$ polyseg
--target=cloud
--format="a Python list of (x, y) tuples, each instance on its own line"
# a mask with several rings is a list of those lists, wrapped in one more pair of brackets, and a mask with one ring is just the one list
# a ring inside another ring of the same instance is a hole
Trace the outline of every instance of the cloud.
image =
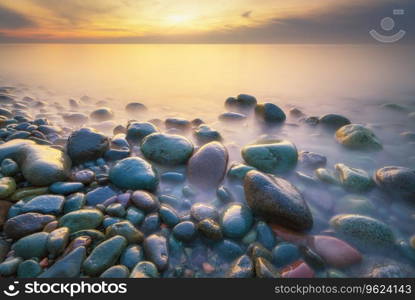
[(37, 26), (36, 25), (36, 24), (31, 20), (27, 17), (12, 10), (7, 8), (0, 5), (0, 29), (8, 29), (6, 30), (14, 29), (18, 29)]
[(254, 11), (251, 10), (247, 11), (242, 14), (241, 13), (241, 17), (246, 18), (250, 18), (252, 14), (252, 12)]

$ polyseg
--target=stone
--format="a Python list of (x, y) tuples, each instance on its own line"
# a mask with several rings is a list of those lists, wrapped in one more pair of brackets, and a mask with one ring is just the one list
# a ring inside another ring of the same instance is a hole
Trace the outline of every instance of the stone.
[(16, 256), (21, 257), (24, 259), (28, 259), (36, 257), (41, 259), (47, 255), (47, 241), (50, 233), (43, 232), (39, 232), (24, 237), (20, 239), (12, 245), (12, 248), (15, 252)]
[(315, 275), (315, 273), (304, 261), (300, 260), (285, 268), (281, 271), (281, 277), (284, 278), (313, 278)]
[(180, 218), (178, 214), (174, 208), (167, 204), (163, 204), (160, 206), (159, 213), (160, 217), (163, 223), (171, 227), (173, 227), (179, 223), (180, 222)]
[(204, 144), (215, 141), (221, 141), (222, 137), (219, 131), (213, 129), (207, 125), (203, 124), (202, 124), (196, 128), (194, 132), (194, 136), (195, 136), (199, 143)]
[(123, 221), (114, 224), (106, 228), (106, 237), (108, 238), (119, 235), (125, 237), (127, 241), (129, 244), (134, 243), (140, 243), (143, 241), (144, 237), (142, 233), (137, 229), (128, 221)]
[(298, 247), (292, 243), (282, 242), (273, 248), (272, 253), (272, 260), (276, 267), (283, 267), (293, 262), (298, 260), (300, 257), (300, 252)]
[(207, 238), (213, 240), (219, 240), (223, 239), (222, 229), (221, 228), (220, 224), (215, 221), (215, 220), (206, 218), (200, 221), (197, 225), (197, 229)]
[(26, 213), (14, 217), (7, 220), (4, 226), (3, 230), (6, 235), (11, 238), (15, 240), (31, 234), (37, 232), (41, 231), (45, 225), (55, 220), (55, 217), (51, 215), (45, 215), (37, 213)]
[(280, 277), (278, 272), (274, 266), (267, 260), (264, 258), (260, 257), (255, 259), (255, 271), (256, 277), (261, 278), (278, 278)]
[(84, 187), (84, 184), (80, 182), (56, 182), (49, 186), (49, 190), (54, 194), (67, 195), (81, 191)]
[(307, 169), (311, 169), (312, 170), (320, 168), (325, 167), (325, 166), (327, 162), (327, 158), (324, 156), (313, 152), (305, 151), (300, 151), (298, 159), (301, 165)]
[(229, 97), (225, 102), (225, 107), (229, 109), (247, 110), (252, 109), (256, 106), (257, 102), (256, 98), (253, 96), (246, 94), (241, 94), (236, 97)]
[(190, 221), (183, 221), (174, 226), (172, 232), (176, 238), (177, 239), (181, 241), (189, 242), (195, 238), (197, 232), (196, 227), (194, 223)]
[(92, 120), (101, 122), (110, 120), (114, 118), (114, 114), (112, 110), (109, 108), (104, 107), (94, 110), (95, 111), (91, 112), (90, 117)]
[(82, 113), (66, 113), (62, 115), (62, 119), (67, 123), (71, 125), (77, 126), (81, 126), (85, 124), (89, 121), (89, 117), (86, 115)]
[(326, 114), (319, 119), (319, 123), (327, 128), (334, 130), (336, 130), (346, 125), (347, 125), (351, 124), (350, 120), (347, 118), (341, 115), (335, 114)]
[(144, 249), (146, 257), (155, 264), (158, 270), (161, 271), (165, 270), (168, 267), (169, 257), (167, 242), (166, 238), (161, 235), (153, 234), (145, 238), (144, 243)]
[(103, 214), (99, 210), (95, 209), (82, 209), (80, 210), (71, 212), (61, 217), (59, 221), (59, 226), (64, 227), (68, 227), (72, 233), (82, 230), (89, 229), (94, 229), (98, 227), (102, 223), (103, 219)]
[(393, 246), (395, 242), (395, 237), (388, 225), (376, 219), (366, 216), (347, 214), (334, 216), (330, 221), (331, 227), (344, 239), (360, 249), (371, 249), (384, 250)]
[(247, 117), (245, 114), (233, 112), (225, 112), (227, 113), (223, 113), (218, 117), (220, 121), (227, 122), (232, 122), (245, 120)]
[(142, 247), (138, 245), (129, 245), (123, 252), (121, 255), (120, 260), (121, 265), (125, 265), (128, 269), (132, 270), (138, 263), (144, 260), (144, 253)]
[(137, 226), (141, 224), (144, 219), (144, 213), (140, 210), (134, 207), (129, 207), (127, 210), (126, 220), (130, 221), (133, 225)]
[(17, 258), (12, 258), (0, 263), (0, 275), (3, 276), (10, 276), (14, 275), (17, 271), (19, 265), (22, 261), (23, 260), (19, 257), (15, 257)]
[(23, 213), (32, 212), (36, 212), (44, 214), (58, 215), (62, 212), (65, 199), (63, 196), (57, 195), (42, 195), (35, 197), (29, 201), (22, 207), (21, 212)]
[(112, 183), (118, 187), (124, 189), (129, 189), (133, 190), (142, 189), (146, 190), (153, 191), (157, 188), (158, 182), (158, 178), (156, 173), (152, 166), (144, 160), (140, 158), (136, 157), (129, 157), (117, 162), (111, 169), (109, 173), (109, 177)]
[(165, 182), (171, 184), (176, 184), (183, 183), (186, 179), (185, 175), (181, 173), (177, 172), (166, 172), (162, 174), (160, 178), (162, 182)]
[(71, 165), (69, 157), (60, 150), (49, 146), (36, 144), (34, 141), (26, 140), (17, 139), (3, 143), (0, 147), (0, 162), (7, 158), (13, 159), (19, 166), (25, 179), (35, 186), (46, 186), (58, 181), (62, 181), (67, 178)]
[(228, 171), (227, 176), (229, 179), (236, 180), (243, 180), (248, 172), (255, 169), (254, 167), (245, 165), (243, 164), (236, 163), (232, 164)]
[(214, 206), (208, 204), (202, 203), (196, 203), (194, 204), (193, 204), (190, 210), (191, 217), (196, 221), (200, 221), (207, 218), (210, 218), (214, 220), (218, 220), (219, 218), (219, 214)]
[(92, 171), (87, 169), (76, 172), (77, 173), (73, 174), (73, 180), (76, 181), (80, 182), (86, 185), (87, 185), (93, 182), (95, 178), (95, 173)]
[(6, 201), (0, 200), (0, 229), (2, 229), (3, 225), (5, 222), (8, 216), (10, 208), (11, 207), (13, 203)]
[(48, 187), (28, 187), (24, 188), (20, 188), (16, 190), (16, 191), (10, 198), (11, 201), (16, 202), (23, 199), (27, 199), (31, 198), (35, 196), (47, 194), (49, 191)]
[(80, 210), (84, 206), (86, 202), (86, 198), (85, 194), (81, 193), (75, 193), (73, 194), (68, 196), (65, 201), (64, 204), (63, 209), (63, 213), (66, 214), (70, 212)]
[(270, 250), (275, 246), (276, 242), (275, 234), (274, 233), (270, 227), (264, 222), (260, 220), (256, 226), (257, 237), (257, 241), (261, 244), (266, 248)]
[(249, 278), (253, 277), (254, 273), (254, 266), (252, 261), (249, 256), (245, 255), (242, 255), (242, 256), (232, 263), (226, 275), (227, 278)]
[(227, 168), (228, 158), (228, 151), (220, 142), (212, 142), (207, 144), (206, 144), (197, 150), (190, 159), (188, 163), (187, 169), (189, 182), (201, 189), (212, 189), (217, 187), (222, 182)]
[(147, 214), (143, 221), (141, 226), (141, 230), (147, 235), (155, 232), (159, 230), (161, 224), (159, 214), (156, 212), (152, 212), (154, 213)]
[(191, 124), (188, 120), (180, 118), (167, 118), (165, 121), (165, 126), (167, 129), (176, 128), (174, 129), (185, 130), (183, 131), (188, 130), (191, 128)]
[(109, 268), (100, 275), (100, 278), (128, 278), (129, 276), (129, 271), (127, 267), (122, 265), (116, 265)]
[(82, 128), (75, 131), (69, 136), (67, 143), (66, 150), (73, 163), (78, 164), (97, 159), (103, 156), (105, 152), (109, 149), (109, 140), (106, 136), (91, 128)]
[(315, 174), (317, 178), (321, 181), (325, 183), (336, 185), (336, 184), (340, 184), (338, 179), (335, 174), (331, 170), (324, 168), (319, 168), (315, 170)]
[(221, 257), (227, 260), (233, 260), (242, 255), (244, 252), (239, 244), (231, 240), (227, 239), (223, 239), (216, 243), (214, 247), (215, 252)]
[(143, 104), (138, 102), (129, 102), (125, 107), (126, 112), (133, 114), (141, 112), (143, 112), (147, 111), (147, 107)]
[(373, 182), (371, 178), (366, 171), (359, 169), (349, 167), (343, 164), (335, 164), (335, 168), (337, 172), (337, 176), (339, 180), (341, 185), (347, 190), (353, 192), (365, 192), (369, 190), (374, 186)]
[(160, 203), (158, 199), (153, 195), (144, 191), (134, 191), (131, 197), (131, 202), (139, 209), (143, 211), (148, 213), (153, 212), (159, 209), (160, 205)]
[(157, 133), (159, 131), (156, 126), (149, 122), (130, 122), (127, 127), (126, 139), (131, 143), (139, 143), (143, 140), (142, 139), (149, 135), (153, 133)]
[(334, 209), (335, 213), (340, 214), (345, 214), (345, 213), (349, 214), (372, 215), (376, 211), (375, 207), (369, 199), (363, 196), (357, 195), (348, 195), (341, 198), (336, 201)]
[(83, 246), (78, 246), (62, 258), (54, 263), (51, 267), (46, 270), (46, 271), (39, 275), (39, 278), (75, 278), (80, 276), (81, 267), (85, 259), (86, 255), (86, 248)]
[(94, 248), (90, 255), (87, 257), (83, 263), (83, 269), (85, 273), (92, 276), (96, 276), (100, 274), (107, 269), (116, 263), (116, 262), (127, 245), (127, 240), (122, 236), (117, 235), (103, 242)]
[(404, 167), (392, 166), (388, 166), (377, 170), (374, 177), (376, 183), (379, 188), (395, 197), (402, 198), (411, 201), (415, 204), (415, 170)]
[(361, 125), (357, 124), (351, 124), (343, 126), (336, 131), (336, 139), (339, 143), (348, 148), (358, 150), (370, 150), (377, 151), (382, 149), (383, 147), (380, 141), (376, 135), (369, 129)]
[(142, 261), (137, 264), (133, 269), (130, 274), (130, 278), (157, 278), (160, 276), (157, 269), (156, 265), (151, 262), (147, 261)]
[(241, 238), (249, 231), (251, 227), (253, 222), (253, 218), (251, 210), (246, 206), (237, 203), (233, 203), (228, 206), (224, 211), (222, 215), (221, 222), (223, 232), (225, 236), (232, 238)]
[(17, 277), (20, 278), (36, 278), (41, 272), (42, 274), (42, 268), (37, 261), (30, 259), (32, 260), (26, 260), (19, 264), (17, 271)]
[(18, 165), (14, 160), (7, 158), (1, 162), (1, 173), (5, 175), (6, 176), (10, 176), (12, 177), (17, 174), (20, 170), (19, 166)]
[(50, 232), (47, 243), (47, 249), (49, 253), (50, 256), (55, 257), (62, 253), (66, 247), (69, 241), (69, 229), (66, 227), (60, 227)]
[(296, 166), (298, 157), (297, 149), (293, 143), (285, 140), (279, 140), (265, 139), (253, 144), (248, 145), (242, 148), (242, 156), (246, 163), (264, 172), (277, 174), (287, 172), (291, 170)]
[(145, 137), (141, 145), (141, 149), (145, 157), (150, 160), (159, 164), (164, 165), (172, 166), (185, 164), (193, 153), (193, 145), (190, 141), (183, 137), (178, 135), (167, 134), (159, 133), (154, 133)]
[(265, 103), (261, 104), (257, 104), (255, 108), (255, 112), (256, 116), (267, 123), (280, 123), (285, 121), (286, 120), (286, 116), (284, 112), (281, 108), (276, 105), (272, 103)]
[(362, 256), (358, 250), (351, 246), (347, 243), (341, 240), (334, 237), (318, 235), (313, 237), (309, 242), (311, 247), (325, 262), (334, 267), (339, 268), (344, 268), (358, 263), (362, 260)]
[(248, 204), (256, 214), (270, 221), (294, 230), (303, 231), (311, 229), (313, 225), (313, 217), (307, 204), (300, 193), (295, 186), (281, 178), (273, 176), (268, 176), (257, 171), (249, 171), (245, 177), (244, 186), (245, 196)]
[(112, 197), (117, 195), (116, 191), (110, 187), (108, 186), (102, 186), (104, 187), (99, 187), (91, 191), (86, 194), (86, 201), (87, 205), (91, 206), (95, 206), (103, 203)]
[(105, 212), (109, 215), (115, 217), (123, 218), (126, 214), (126, 211), (123, 205), (119, 203), (113, 203), (106, 207)]

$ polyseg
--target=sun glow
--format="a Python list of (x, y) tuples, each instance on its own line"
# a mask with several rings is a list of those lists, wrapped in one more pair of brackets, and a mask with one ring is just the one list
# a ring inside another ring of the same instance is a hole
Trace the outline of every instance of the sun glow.
[(192, 17), (185, 15), (171, 15), (166, 18), (167, 23), (174, 25), (179, 24), (183, 24), (189, 22), (192, 18)]

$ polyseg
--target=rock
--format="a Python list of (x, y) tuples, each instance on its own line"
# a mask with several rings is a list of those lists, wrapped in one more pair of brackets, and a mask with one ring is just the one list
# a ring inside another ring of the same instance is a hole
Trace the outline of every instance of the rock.
[(109, 268), (104, 272), (100, 275), (100, 278), (128, 278), (129, 276), (129, 271), (127, 267), (122, 265), (116, 265)]
[(104, 107), (94, 110), (95, 111), (91, 112), (90, 117), (92, 120), (101, 122), (113, 119), (114, 118), (114, 114), (112, 110), (109, 108)]
[(24, 213), (31, 212), (35, 212), (45, 214), (58, 215), (62, 212), (65, 199), (63, 196), (55, 195), (42, 195), (35, 197), (29, 201), (22, 207), (21, 212)]
[(81, 268), (86, 256), (86, 248), (83, 246), (79, 246), (73, 250), (68, 254), (56, 262), (48, 269), (39, 276), (39, 278), (72, 278), (79, 277)]
[(259, 257), (260, 257), (264, 258), (268, 260), (272, 260), (272, 253), (267, 249), (257, 242), (252, 242), (248, 247), (247, 252), (250, 257), (254, 260)]
[(14, 160), (7, 158), (1, 162), (1, 173), (5, 175), (6, 176), (11, 176), (11, 177), (17, 174), (20, 170), (18, 165)]
[(125, 237), (127, 241), (129, 244), (134, 243), (140, 243), (143, 241), (144, 237), (142, 233), (137, 229), (128, 221), (123, 221), (114, 224), (106, 228), (106, 237), (108, 238), (119, 235)]
[(350, 124), (340, 128), (336, 132), (336, 140), (341, 144), (346, 147), (351, 149), (362, 150), (371, 150), (375, 151), (383, 149), (381, 142), (373, 132), (369, 129), (361, 125), (355, 124)]
[(0, 262), (2, 262), (6, 257), (9, 252), (10, 248), (10, 244), (7, 242), (3, 240), (0, 240)]
[(293, 185), (281, 178), (273, 176), (268, 176), (256, 171), (249, 171), (245, 178), (244, 184), (245, 196), (248, 204), (254, 212), (260, 216), (273, 222), (294, 230), (302, 231), (311, 229), (313, 225), (313, 220), (312, 215), (307, 204), (298, 190)]
[(275, 246), (276, 242), (275, 234), (274, 233), (270, 227), (264, 222), (260, 220), (256, 226), (257, 237), (257, 241), (266, 248), (270, 250), (271, 249)]
[(184, 221), (179, 223), (173, 228), (172, 232), (176, 238), (177, 239), (181, 241), (189, 242), (195, 238), (197, 232), (196, 227), (194, 223), (190, 221)]
[(290, 171), (296, 166), (298, 157), (297, 150), (294, 144), (285, 140), (274, 140), (262, 140), (257, 143), (245, 146), (242, 150), (242, 157), (248, 164), (264, 172), (271, 173), (284, 173)]
[(319, 124), (323, 125), (327, 128), (334, 130), (336, 130), (346, 125), (347, 125), (351, 124), (350, 120), (347, 118), (341, 115), (335, 114), (329, 114), (322, 116), (319, 120)]
[(152, 212), (154, 213), (147, 214), (147, 216), (145, 217), (141, 226), (141, 230), (147, 235), (155, 232), (159, 230), (161, 224), (159, 214), (156, 212)]
[(281, 271), (281, 277), (284, 278), (313, 278), (315, 275), (314, 271), (304, 262), (304, 261), (300, 260), (285, 268)]
[(332, 171), (325, 168), (319, 168), (315, 170), (315, 174), (317, 178), (321, 181), (325, 183), (332, 184), (334, 185), (339, 184), (339, 181), (335, 174)]
[(228, 151), (223, 145), (218, 142), (211, 142), (201, 147), (190, 159), (188, 163), (187, 169), (189, 181), (192, 184), (202, 189), (212, 189), (217, 187), (223, 179), (227, 168), (228, 158)]
[(91, 253), (85, 260), (83, 263), (83, 268), (86, 274), (93, 276), (96, 276), (100, 274), (111, 266), (114, 265), (127, 245), (127, 240), (122, 236), (117, 235), (103, 242), (93, 249)]
[(147, 136), (153, 133), (157, 133), (158, 131), (157, 127), (151, 123), (147, 122), (132, 122), (128, 124), (127, 129), (126, 139), (131, 143), (139, 143)]
[(147, 111), (147, 107), (143, 104), (138, 102), (129, 102), (125, 107), (126, 112), (133, 114), (141, 112)]
[(222, 137), (219, 131), (213, 129), (207, 125), (202, 124), (195, 129), (194, 134), (199, 143), (203, 144), (215, 141), (221, 141)]
[(81, 191), (84, 187), (84, 185), (80, 182), (54, 182), (49, 188), (50, 191), (55, 194), (66, 195), (67, 195)]
[(26, 260), (19, 264), (17, 271), (17, 277), (20, 278), (35, 278), (42, 272), (42, 268), (37, 261), (30, 259), (32, 260)]
[(260, 118), (264, 121), (268, 123), (278, 123), (283, 122), (286, 120), (286, 116), (283, 110), (276, 105), (272, 103), (264, 103), (262, 104), (257, 104), (255, 108), (255, 112), (256, 116)]
[(247, 207), (243, 205), (234, 203), (228, 206), (224, 211), (222, 215), (221, 222), (223, 232), (225, 236), (232, 238), (242, 238), (246, 234), (247, 234), (251, 227), (253, 222), (253, 218), (251, 210)]
[(173, 227), (180, 222), (180, 218), (178, 214), (174, 208), (167, 204), (162, 204), (160, 207), (159, 211), (160, 217), (163, 223), (171, 227)]
[(225, 258), (227, 260), (233, 260), (242, 255), (244, 252), (239, 244), (238, 244), (232, 240), (224, 239), (215, 244), (214, 248), (216, 253), (221, 257)]
[(185, 164), (193, 153), (193, 146), (191, 142), (182, 136), (169, 134), (158, 133), (154, 133), (145, 137), (142, 142), (141, 149), (145, 157), (150, 160), (163, 165), (167, 165), (171, 166)]
[(377, 170), (375, 174), (375, 181), (378, 187), (393, 196), (400, 198), (409, 200), (413, 202), (415, 201), (415, 170), (404, 167), (393, 166), (389, 166)]
[(9, 177), (2, 177), (4, 178), (0, 178), (0, 199), (5, 199), (12, 195), (16, 190), (16, 183), (14, 179), (15, 178)]
[(115, 217), (123, 218), (126, 214), (126, 211), (123, 205), (119, 203), (112, 203), (106, 207), (105, 212), (109, 215)]
[(146, 257), (155, 264), (158, 270), (161, 271), (165, 270), (168, 267), (169, 257), (167, 242), (166, 238), (161, 235), (153, 234), (145, 238), (144, 243), (144, 249)]
[(327, 162), (327, 158), (324, 156), (313, 152), (305, 151), (300, 151), (298, 159), (302, 166), (308, 169), (312, 169), (312, 170), (324, 167), (325, 166)]
[(310, 246), (317, 254), (323, 258), (325, 262), (334, 267), (339, 268), (349, 267), (350, 266), (358, 263), (362, 260), (362, 256), (359, 251), (354, 248), (345, 242), (341, 240), (334, 237), (318, 235), (313, 237), (310, 241)]
[(289, 114), (292, 116), (296, 118), (300, 118), (305, 117), (305, 114), (299, 109), (294, 107), (289, 110)]
[(300, 257), (300, 252), (297, 246), (293, 244), (284, 242), (277, 244), (277, 246), (272, 250), (272, 259), (275, 266), (279, 267), (283, 267), (299, 259)]
[(62, 115), (62, 118), (66, 123), (77, 126), (81, 126), (85, 124), (89, 121), (89, 117), (86, 115), (82, 113), (68, 113)]
[[(407, 131), (403, 132), (399, 135), (402, 137), (406, 140), (410, 142), (414, 142), (415, 140), (415, 132), (412, 132)], [(3, 171), (3, 168), (2, 169)]]
[(250, 258), (246, 255), (242, 255), (242, 256), (232, 263), (229, 270), (226, 275), (227, 278), (249, 278), (253, 277), (254, 273), (254, 268), (253, 263)]
[(347, 214), (334, 216), (330, 221), (331, 227), (341, 236), (355, 246), (361, 249), (380, 249), (384, 250), (393, 246), (395, 241), (395, 237), (388, 225), (376, 219), (366, 216)]
[(369, 190), (374, 186), (373, 182), (371, 178), (366, 171), (359, 169), (349, 167), (343, 164), (335, 164), (335, 168), (337, 172), (337, 176), (342, 186), (347, 190), (353, 192), (365, 192)]
[(19, 265), (22, 261), (23, 260), (19, 257), (15, 257), (17, 258), (12, 258), (0, 263), (0, 275), (3, 276), (9, 276), (14, 275), (17, 271)]
[(345, 213), (349, 214), (372, 215), (375, 211), (375, 207), (369, 199), (365, 197), (358, 195), (348, 195), (343, 197), (336, 201), (335, 207), (334, 209), (336, 214), (345, 214)]
[(75, 164), (78, 164), (97, 159), (103, 156), (105, 152), (109, 149), (109, 139), (104, 135), (91, 128), (81, 128), (70, 135), (67, 142), (67, 152), (69, 156)]
[(214, 240), (221, 240), (223, 237), (222, 230), (220, 226), (215, 220), (206, 218), (202, 220), (197, 224), (197, 228), (206, 238)]
[(146, 190), (153, 191), (157, 189), (158, 182), (158, 178), (156, 173), (152, 166), (144, 160), (140, 158), (136, 157), (130, 157), (122, 160), (116, 163), (110, 170), (109, 177), (112, 183), (118, 187), (124, 189), (129, 189), (133, 190), (142, 189)]
[(133, 225), (137, 226), (140, 225), (144, 218), (144, 213), (140, 210), (134, 207), (129, 207), (127, 210), (126, 220), (130, 221)]
[(104, 187), (99, 187), (87, 193), (86, 197), (86, 201), (89, 206), (95, 206), (103, 203), (112, 197), (117, 195), (117, 194), (111, 187), (107, 186), (102, 186)]
[(210, 218), (214, 220), (218, 220), (219, 219), (219, 215), (216, 208), (213, 206), (208, 204), (202, 203), (196, 203), (194, 204), (193, 204), (190, 210), (191, 217), (195, 220), (197, 221), (201, 221), (204, 219)]
[(385, 103), (381, 105), (382, 108), (391, 109), (391, 110), (400, 111), (406, 111), (407, 109), (406, 107), (401, 105), (402, 104), (392, 103)]
[(275, 268), (270, 262), (265, 259), (261, 257), (255, 259), (255, 271), (256, 277), (261, 278), (278, 278), (280, 277), (278, 272)]
[(103, 214), (99, 210), (95, 209), (82, 209), (80, 210), (71, 212), (67, 214), (60, 218), (59, 223), (59, 227), (68, 227), (72, 233), (75, 232), (86, 229), (94, 229), (98, 227), (102, 223), (103, 219)]
[(231, 97), (228, 98), (225, 103), (225, 107), (229, 109), (248, 110), (253, 108), (256, 106), (257, 102), (256, 98), (253, 96), (245, 94), (241, 94), (236, 97), (237, 98)]
[(12, 248), (15, 252), (16, 256), (21, 257), (25, 259), (29, 259), (34, 257), (41, 258), (45, 257), (47, 254), (47, 242), (49, 233), (43, 232), (39, 232), (24, 237), (20, 239), (12, 245)]
[(161, 181), (164, 182), (171, 184), (176, 184), (183, 183), (186, 179), (185, 175), (181, 173), (175, 172), (166, 172), (161, 175)]
[(165, 121), (165, 126), (167, 129), (176, 128), (174, 129), (185, 130), (183, 131), (191, 129), (191, 124), (188, 120), (180, 118), (167, 118)]
[(62, 181), (66, 179), (71, 166), (71, 162), (68, 156), (61, 151), (49, 146), (39, 145), (32, 141), (28, 140), (15, 139), (0, 145), (0, 161), (9, 158), (17, 162), (26, 180), (32, 184), (38, 186), (44, 186), (49, 185), (57, 181)]
[(153, 212), (159, 209), (160, 205), (159, 200), (153, 195), (149, 193), (142, 191), (136, 191), (132, 194), (131, 199), (132, 203), (139, 209), (145, 212), (150, 213), (148, 212)]
[(85, 194), (81, 193), (75, 193), (71, 195), (66, 198), (63, 209), (63, 213), (66, 214), (73, 211), (79, 210), (85, 205), (86, 199)]
[(26, 213), (14, 217), (7, 220), (4, 226), (4, 233), (9, 237), (15, 240), (31, 234), (37, 232), (41, 231), (45, 225), (55, 220), (55, 217), (51, 215), (45, 215), (37, 213)]
[(49, 235), (47, 243), (47, 249), (49, 253), (52, 257), (55, 257), (63, 252), (67, 245), (69, 241), (69, 229), (66, 227), (62, 227), (52, 231)]
[(238, 180), (243, 180), (248, 172), (252, 170), (256, 170), (254, 169), (256, 168), (242, 164), (235, 163), (233, 164), (232, 164), (228, 171), (227, 175), (229, 179)]
[(120, 264), (125, 265), (128, 269), (132, 270), (136, 265), (144, 259), (144, 253), (142, 247), (138, 245), (130, 245), (125, 249), (121, 255), (120, 260)]
[(227, 122), (241, 121), (246, 119), (248, 117), (244, 114), (233, 112), (225, 112), (227, 113), (222, 113), (218, 118), (220, 121)]
[(131, 278), (158, 278), (159, 274), (156, 265), (151, 262), (147, 261), (143, 261), (141, 262), (140, 262), (135, 266), (131, 272), (130, 277)]

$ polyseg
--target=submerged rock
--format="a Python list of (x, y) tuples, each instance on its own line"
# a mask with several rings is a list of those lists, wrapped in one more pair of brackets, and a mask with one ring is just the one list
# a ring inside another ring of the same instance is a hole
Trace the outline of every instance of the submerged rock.
[(255, 112), (256, 116), (260, 118), (264, 121), (268, 123), (278, 123), (283, 122), (286, 120), (286, 116), (283, 110), (276, 105), (272, 103), (264, 103), (262, 104), (257, 104), (255, 108)]
[(247, 202), (253, 211), (260, 216), (272, 222), (279, 224), (288, 228), (301, 231), (311, 229), (313, 224), (313, 219), (309, 207), (298, 190), (293, 185), (281, 178), (273, 176), (268, 176), (257, 171), (249, 171), (245, 177), (244, 184), (245, 195)]
[(145, 157), (150, 160), (163, 165), (167, 165), (171, 166), (185, 164), (193, 153), (193, 145), (190, 141), (183, 137), (178, 135), (167, 134), (159, 133), (154, 133), (145, 137), (142, 142), (141, 149)]
[(126, 112), (134, 114), (135, 113), (137, 113), (147, 111), (147, 107), (143, 104), (138, 102), (129, 102), (125, 107)]
[(340, 128), (336, 132), (336, 138), (339, 143), (346, 147), (351, 149), (362, 150), (372, 150), (374, 151), (381, 150), (383, 147), (380, 141), (376, 135), (369, 129), (361, 125), (355, 124), (350, 124)]
[(240, 113), (232, 112), (225, 112), (227, 113), (223, 113), (218, 117), (220, 121), (228, 122), (237, 121), (245, 120), (248, 117), (245, 115)]
[(283, 173), (292, 170), (296, 166), (298, 157), (297, 149), (294, 144), (286, 140), (274, 140), (270, 139), (268, 140), (262, 140), (257, 143), (245, 146), (242, 150), (242, 156), (248, 164), (264, 172), (271, 173)]
[(315, 169), (325, 167), (325, 166), (327, 162), (327, 158), (324, 156), (313, 152), (305, 151), (300, 151), (298, 159), (302, 166), (308, 169)]
[(220, 184), (224, 177), (227, 168), (228, 158), (228, 151), (223, 145), (217, 142), (211, 142), (201, 147), (189, 160), (187, 169), (189, 181), (192, 184), (203, 189), (214, 189)]
[(113, 119), (114, 118), (114, 114), (112, 110), (109, 108), (104, 107), (94, 110), (95, 111), (91, 112), (90, 117), (92, 120), (101, 122)]
[(136, 157), (129, 157), (117, 162), (111, 169), (109, 173), (109, 178), (113, 184), (120, 188), (125, 189), (135, 190), (140, 189), (152, 191), (156, 190), (158, 185), (158, 178), (156, 173), (151, 165), (144, 160), (140, 158)]
[(91, 128), (81, 128), (70, 135), (67, 142), (67, 152), (72, 161), (77, 164), (92, 160), (95, 160), (103, 156), (105, 152), (109, 149), (109, 139), (104, 135)]
[(64, 181), (68, 176), (71, 165), (71, 159), (61, 151), (52, 147), (44, 145), (39, 145), (32, 141), (26, 140), (16, 139), (0, 145), (0, 161), (10, 158), (17, 162), (26, 180), (32, 184), (38, 186), (43, 186), (51, 184), (58, 181)]
[(392, 195), (401, 198), (409, 200), (415, 203), (415, 170), (404, 167), (388, 166), (377, 170), (375, 174), (375, 181), (379, 188)]
[(151, 134), (154, 133), (158, 132), (158, 130), (156, 126), (149, 122), (132, 122), (128, 124), (127, 128), (126, 139), (131, 143), (138, 143), (142, 141), (142, 139)]
[(359, 169), (349, 167), (343, 164), (335, 164), (335, 168), (337, 172), (338, 178), (342, 186), (347, 190), (353, 192), (365, 192), (372, 188), (374, 184), (371, 178), (366, 171)]
[(329, 114), (322, 116), (319, 120), (319, 124), (323, 125), (328, 128), (335, 130), (336, 130), (346, 125), (347, 125), (351, 124), (350, 120), (347, 118), (341, 115), (335, 114)]
[(236, 97), (229, 97), (225, 102), (225, 107), (229, 109), (246, 110), (252, 109), (256, 106), (257, 102), (257, 99), (253, 96), (245, 94), (241, 94)]
[(225, 236), (232, 238), (242, 238), (252, 228), (253, 218), (251, 210), (247, 207), (243, 205), (239, 204), (230, 204), (224, 211), (222, 215), (221, 223), (223, 232)]
[(203, 144), (208, 143), (214, 141), (221, 141), (222, 137), (219, 131), (213, 129), (207, 125), (203, 124), (196, 128), (194, 134), (197, 139), (199, 143)]

